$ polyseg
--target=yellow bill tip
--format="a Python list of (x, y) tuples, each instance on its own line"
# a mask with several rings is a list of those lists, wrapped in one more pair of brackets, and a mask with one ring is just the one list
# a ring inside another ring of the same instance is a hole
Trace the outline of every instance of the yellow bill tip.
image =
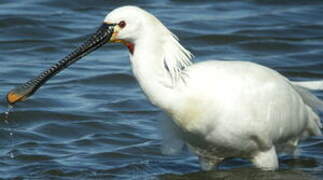
[(14, 104), (19, 101), (23, 101), (25, 99), (25, 95), (24, 97), (23, 95), (12, 92), (9, 92), (7, 95), (7, 100), (9, 104)]

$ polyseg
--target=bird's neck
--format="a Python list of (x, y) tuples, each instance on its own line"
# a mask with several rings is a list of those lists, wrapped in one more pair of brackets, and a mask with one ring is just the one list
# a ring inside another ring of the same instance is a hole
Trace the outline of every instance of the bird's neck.
[(133, 50), (130, 54), (130, 58), (134, 75), (138, 81), (141, 87), (146, 95), (153, 104), (165, 110), (169, 110), (172, 103), (176, 98), (177, 96), (175, 88), (183, 81), (182, 73), (186, 67), (192, 64), (190, 60), (192, 56), (189, 51), (188, 51), (181, 46), (173, 36), (169, 40), (151, 39), (143, 39), (134, 43), (135, 45)]

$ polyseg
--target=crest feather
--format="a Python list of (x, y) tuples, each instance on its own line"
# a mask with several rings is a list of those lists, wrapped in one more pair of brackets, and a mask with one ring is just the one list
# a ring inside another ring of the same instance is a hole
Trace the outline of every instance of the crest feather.
[(173, 34), (169, 31), (170, 35), (165, 42), (164, 47), (163, 45), (164, 55), (163, 59), (164, 61), (164, 65), (170, 76), (172, 81), (172, 85), (174, 86), (178, 80), (183, 78), (182, 75), (182, 71), (187, 67), (191, 65), (192, 63), (191, 58), (192, 60), (193, 56), (191, 52), (186, 49), (178, 42), (178, 38)]

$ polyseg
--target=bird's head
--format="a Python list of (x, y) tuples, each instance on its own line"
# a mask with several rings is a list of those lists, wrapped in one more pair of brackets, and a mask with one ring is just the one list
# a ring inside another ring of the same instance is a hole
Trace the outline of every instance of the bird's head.
[(133, 6), (123, 6), (112, 11), (106, 16), (103, 23), (93, 35), (85, 42), (53, 66), (39, 75), (39, 76), (11, 90), (7, 95), (7, 100), (10, 105), (23, 100), (35, 93), (45, 82), (56, 74), (70, 65), (108, 42), (121, 42), (127, 46), (131, 54), (133, 54), (135, 49), (135, 44), (142, 39), (153, 38), (161, 33), (168, 32), (167, 28), (162, 25), (157, 18), (140, 8)]
[(116, 9), (111, 12), (105, 17), (104, 22), (106, 24), (114, 26), (111, 38), (110, 37), (110, 42), (125, 42), (134, 43), (136, 39), (138, 39), (139, 38), (142, 31), (142, 23), (143, 15), (142, 15), (144, 11), (137, 7), (131, 6), (125, 6)]
[(152, 40), (156, 35), (160, 35), (166, 31), (170, 33), (164, 25), (155, 17), (146, 11), (142, 9), (135, 6), (124, 6), (114, 10), (107, 15), (104, 20), (104, 24), (106, 24), (113, 27), (113, 31), (109, 42), (121, 42), (127, 46), (131, 54), (133, 54), (135, 45), (139, 40), (143, 40), (149, 38)]

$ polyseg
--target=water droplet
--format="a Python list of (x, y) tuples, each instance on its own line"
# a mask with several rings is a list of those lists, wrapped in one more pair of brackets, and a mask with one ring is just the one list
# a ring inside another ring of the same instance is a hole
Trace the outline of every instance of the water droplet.
[(8, 104), (8, 111), (12, 110), (13, 109), (13, 105)]
[(13, 152), (10, 152), (9, 155), (11, 159), (15, 159), (13, 158), (15, 157)]
[[(8, 125), (9, 137), (10, 135), (9, 140), (9, 147), (7, 148), (12, 149), (13, 149), (13, 141), (14, 143), (13, 134), (14, 136), (13, 130), (10, 123), (8, 122), (10, 122), (9, 119), (10, 112), (13, 108), (13, 106), (12, 105), (8, 105), (8, 108), (6, 112), (4, 112), (4, 122)], [(10, 152), (8, 153), (9, 157), (13, 159), (15, 157), (13, 152)]]

